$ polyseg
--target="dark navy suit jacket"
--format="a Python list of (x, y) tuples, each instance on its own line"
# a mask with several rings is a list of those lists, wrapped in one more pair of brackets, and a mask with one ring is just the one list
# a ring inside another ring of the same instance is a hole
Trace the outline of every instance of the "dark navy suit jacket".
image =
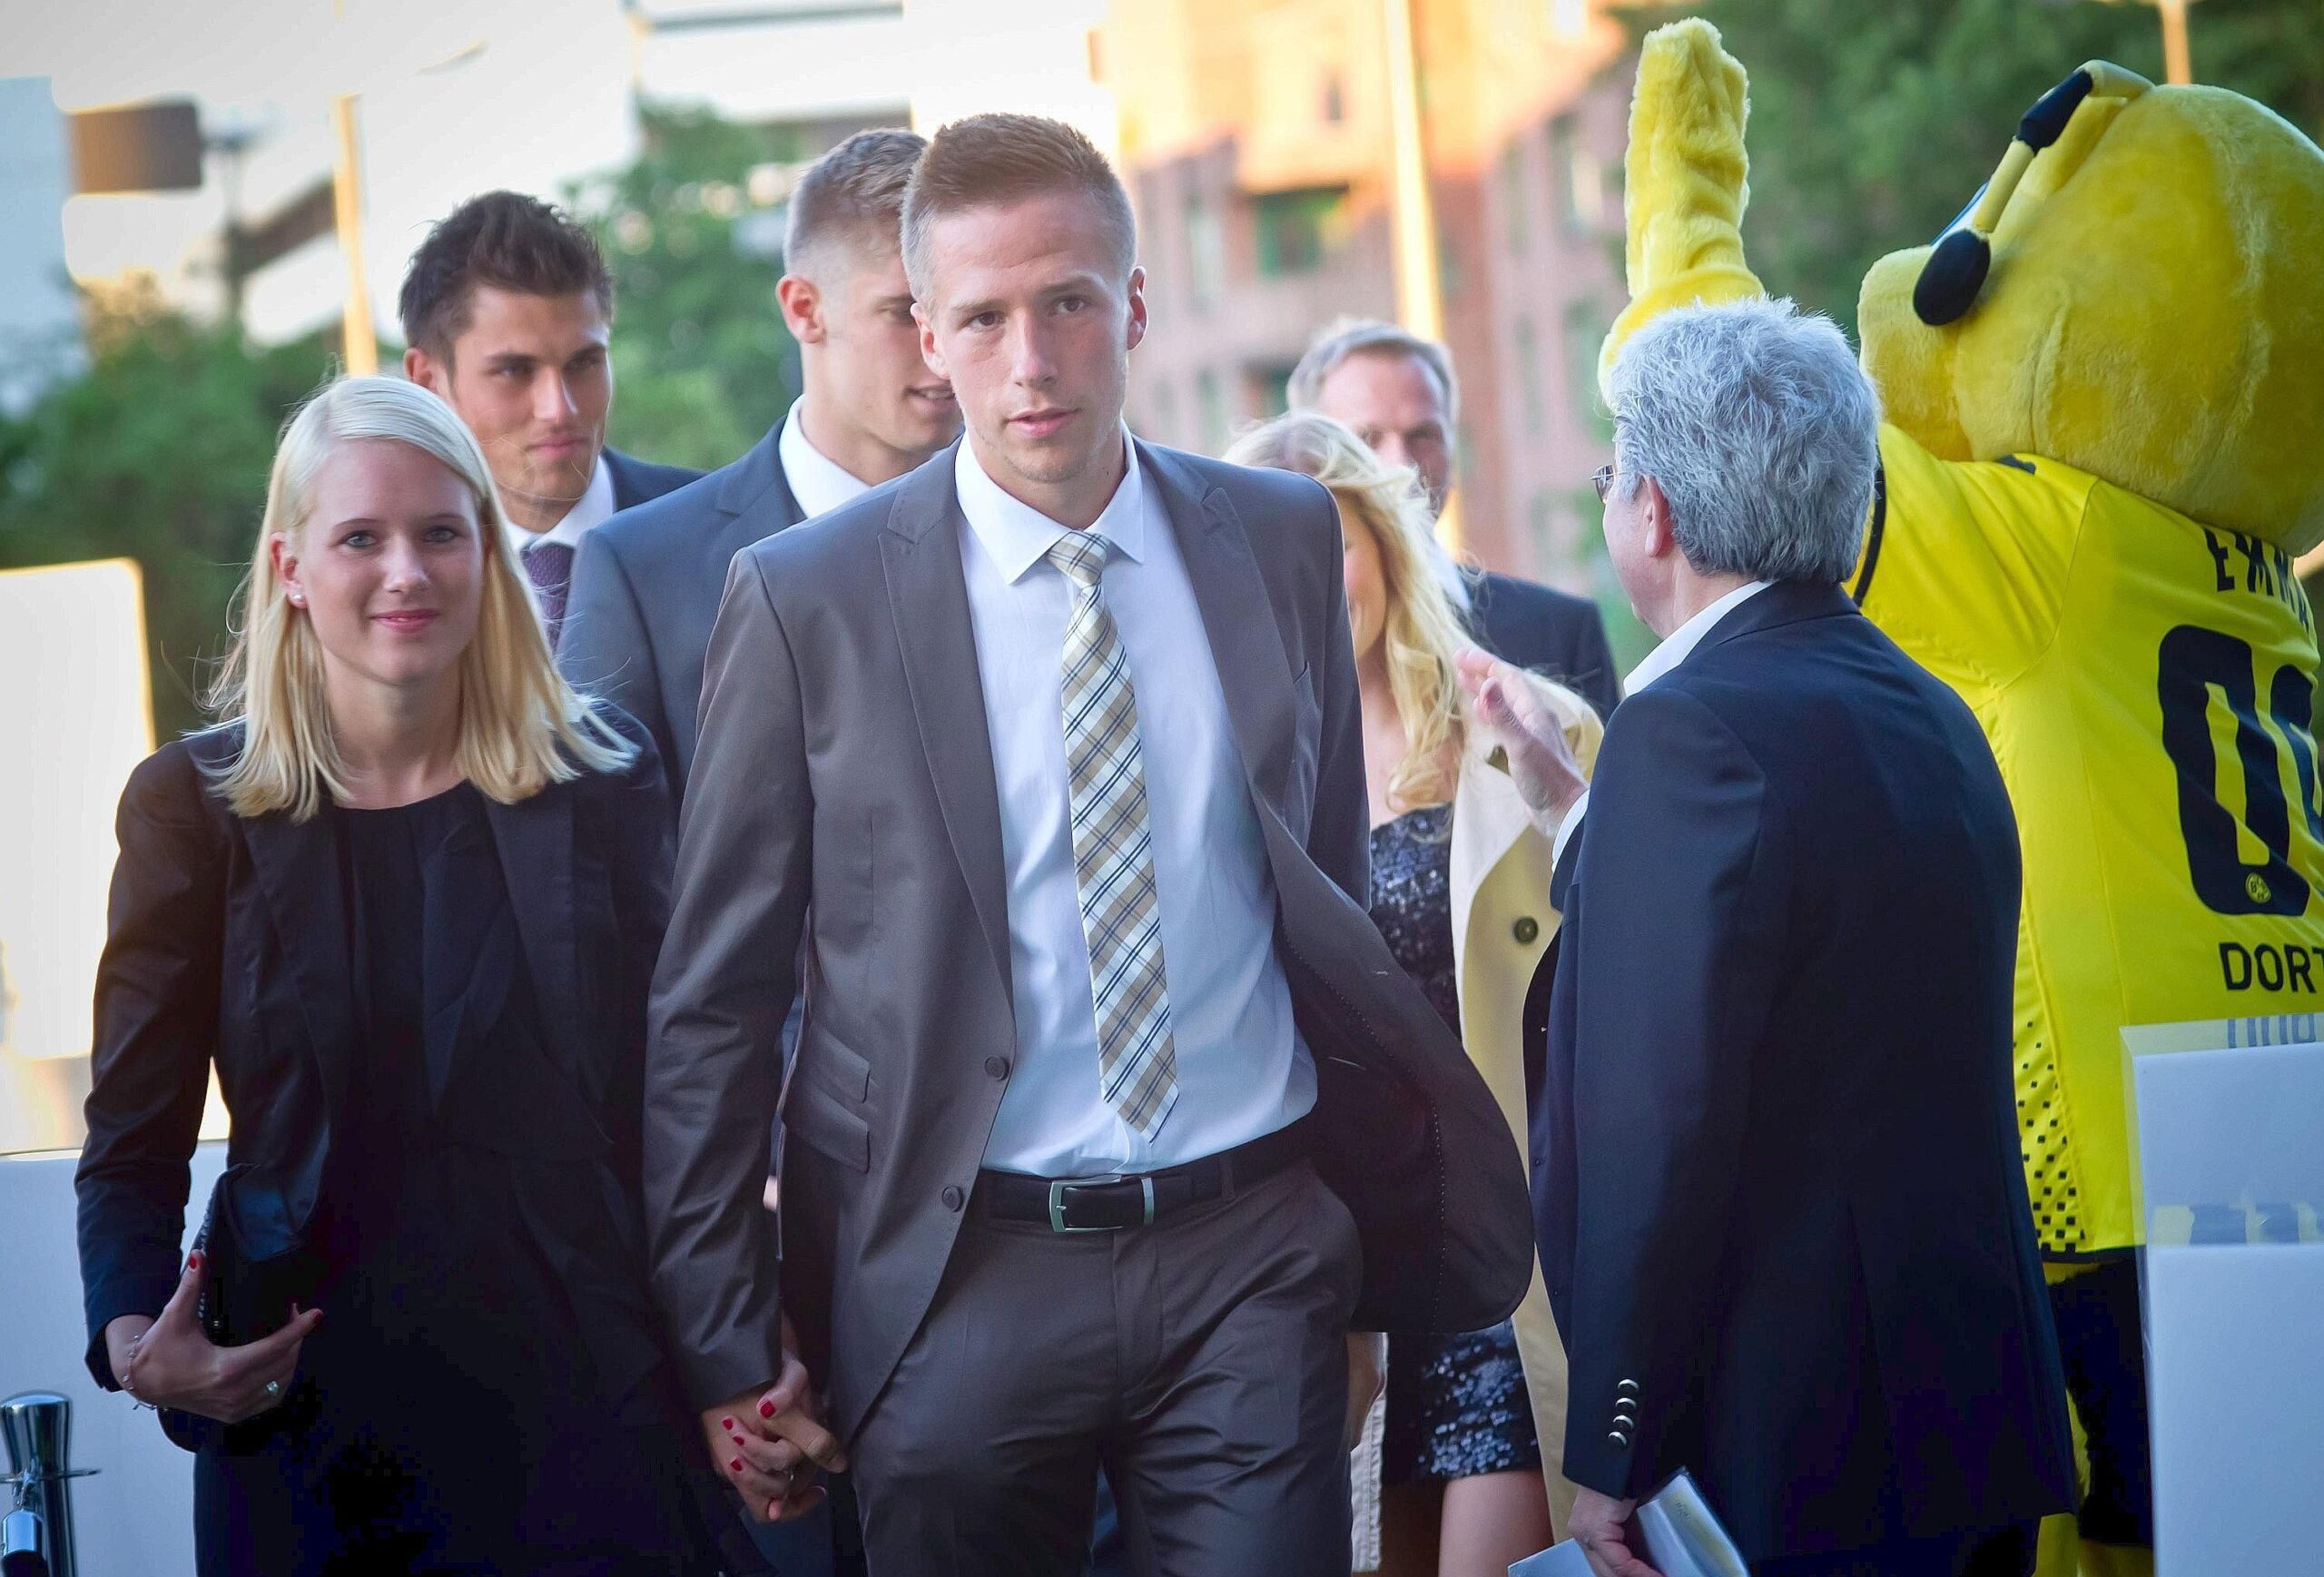
[(1683, 663), (1621, 705), (1606, 734), (1586, 814), (1556, 874), (1561, 935), (1537, 978), (1528, 1028), (1544, 1055), (1531, 1139), (1541, 1266), (1571, 1360), (1566, 1476), (1610, 1496), (1640, 1496), (1687, 1466), (1752, 1561), (2020, 1523), (2071, 1505), (2074, 1481), (2062, 1380), (2021, 1163), (2011, 1057), (2020, 861), (2013, 812), (1983, 733), (1965, 705), (1880, 633), (1836, 586), (1786, 582), (1731, 609)]
[(803, 518), (779, 459), (780, 422), (738, 460), (635, 508), (628, 508), (584, 537), (575, 567), (566, 619), (558, 649), (558, 666), (571, 683), (615, 702), (648, 729), (665, 764), (674, 811), (681, 799), (693, 762), (706, 651), (734, 553)]
[(662, 465), (635, 458), (608, 447), (601, 451), (613, 482), (615, 511), (625, 510), (672, 491), (700, 477), (704, 473), (688, 468)]

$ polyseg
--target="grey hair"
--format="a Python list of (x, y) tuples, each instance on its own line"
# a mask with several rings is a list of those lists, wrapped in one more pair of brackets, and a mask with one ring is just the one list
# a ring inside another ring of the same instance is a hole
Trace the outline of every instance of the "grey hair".
[(1757, 579), (1838, 582), (1852, 573), (1861, 549), (1877, 463), (1877, 398), (1841, 332), (1827, 317), (1802, 311), (1789, 300), (1756, 299), (1677, 310), (1651, 320), (1621, 348), (1610, 376), (1618, 488), (1631, 498), (1641, 476), (1654, 478), (1670, 505), (1676, 543), (1697, 572), (1744, 575)]
[(1363, 354), (1402, 356), (1420, 360), (1434, 378), (1444, 395), (1448, 424), (1458, 419), (1459, 387), (1447, 350), (1442, 343), (1421, 337), (1399, 326), (1378, 320), (1343, 317), (1327, 325), (1311, 343), (1290, 375), (1285, 393), (1292, 409), (1313, 409), (1320, 406), (1322, 388), (1333, 371), (1353, 356)]

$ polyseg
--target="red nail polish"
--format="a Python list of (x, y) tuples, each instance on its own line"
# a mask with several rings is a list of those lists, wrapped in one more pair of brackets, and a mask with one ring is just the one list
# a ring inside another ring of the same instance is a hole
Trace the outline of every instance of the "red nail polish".
[(737, 1427), (735, 1418), (729, 1416), (722, 1419), (722, 1425), (729, 1431), (734, 1431)]
[(772, 1401), (762, 1401), (759, 1406), (761, 1416), (770, 1418), (774, 1415), (775, 1409)]
[(202, 1267), (203, 1256), (200, 1251), (195, 1251), (189, 1255), (189, 1267), (197, 1270)]
[(732, 1460), (730, 1464), (731, 1471), (738, 1474), (743, 1471), (743, 1463), (739, 1457)]

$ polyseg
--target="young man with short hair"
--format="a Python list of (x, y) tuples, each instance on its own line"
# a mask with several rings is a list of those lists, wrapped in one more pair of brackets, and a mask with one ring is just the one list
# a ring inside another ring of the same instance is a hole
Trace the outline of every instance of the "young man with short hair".
[(926, 142), (909, 131), (887, 129), (859, 132), (827, 153), (803, 176), (790, 199), (783, 277), (776, 289), (781, 309), (799, 348), (803, 390), (783, 422), (741, 458), (690, 486), (617, 519), (590, 539), (576, 570), (571, 628), (559, 665), (569, 678), (614, 699), (645, 724), (658, 743), (675, 803), (683, 796), (694, 752), (704, 656), (730, 562), (737, 549), (838, 507), (912, 468), (952, 440), (959, 412), (948, 386), (922, 362), (898, 240), (904, 190)]
[[(711, 1445), (755, 1515), (783, 1514), (808, 1491), (801, 1461), (839, 1459), (814, 1416), (819, 1388), (852, 1468), (872, 1572), (1068, 1576), (1084, 1567), (1101, 1463), (1141, 1573), (1344, 1577), (1349, 1559), (1345, 1334), (1350, 1327), (1476, 1330), (1508, 1316), (1531, 1277), (1522, 1166), (1482, 1078), (1348, 893), (1368, 891), (1368, 819), (1336, 512), (1318, 484), (1137, 443), (1122, 426), (1128, 355), (1147, 330), (1133, 220), (1119, 180), (1078, 132), (1034, 116), (980, 115), (940, 130), (915, 172), (902, 225), (923, 354), (960, 399), (966, 439), (891, 486), (737, 555), (711, 646), (700, 741), (649, 1030), (644, 1174), (655, 1290)], [(804, 941), (806, 1009), (788, 1089), (780, 1221), (760, 1208), (757, 1167), (783, 1080), (776, 1041)]]
[(439, 396), (465, 420), (485, 451), (510, 523), (520, 533), (522, 566), (533, 585), (553, 649), (561, 638), (575, 555), (586, 536), (616, 512), (668, 492), (701, 473), (639, 461), (605, 446), (606, 429), (615, 392), (608, 345), (614, 304), (611, 279), (590, 232), (551, 205), (517, 192), (497, 191), (471, 199), (435, 226), (409, 263), (399, 297), (407, 377)]
[[(1291, 374), (1286, 393), (1292, 408), (1315, 410), (1345, 424), (1388, 463), (1415, 468), (1433, 509), (1441, 513), (1457, 481), (1458, 379), (1445, 346), (1395, 325), (1374, 320), (1341, 319), (1319, 333)], [(1600, 613), (1588, 599), (1499, 572), (1464, 573), (1440, 553), (1441, 567), (1474, 636), (1493, 655), (1569, 684), (1608, 716), (1621, 695)]]

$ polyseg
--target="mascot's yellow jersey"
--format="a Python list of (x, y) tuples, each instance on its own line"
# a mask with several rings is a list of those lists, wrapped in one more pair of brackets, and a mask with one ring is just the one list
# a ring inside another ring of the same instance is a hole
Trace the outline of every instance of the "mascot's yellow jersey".
[(1867, 615), (1919, 661), (1958, 691), (1980, 717), (2013, 798), (2024, 856), (2016, 996), (2016, 1087), (2032, 1204), (2047, 1253), (2063, 1259), (2121, 1249), (2134, 1243), (2120, 1031), (2122, 1026), (2317, 1009), (2324, 1002), (2324, 803), (2310, 722), (2319, 652), (2310, 607), (2285, 552), (2258, 539), (2215, 528), (2039, 455), (1970, 463), (1938, 460), (1896, 428), (1882, 429), (1883, 486), (1853, 591)]

